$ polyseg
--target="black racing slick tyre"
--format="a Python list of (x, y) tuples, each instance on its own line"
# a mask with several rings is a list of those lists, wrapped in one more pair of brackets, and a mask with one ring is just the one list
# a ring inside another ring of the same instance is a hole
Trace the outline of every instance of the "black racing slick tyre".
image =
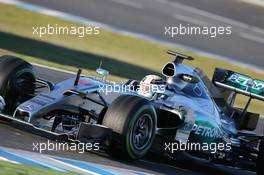
[(259, 151), (257, 163), (257, 175), (264, 175), (264, 163), (263, 165), (264, 159), (264, 140), (261, 140), (259, 147)]
[(141, 158), (148, 152), (152, 145), (153, 141), (155, 137), (157, 118), (156, 112), (154, 107), (145, 99), (135, 96), (121, 95), (111, 104), (106, 113), (103, 119), (102, 124), (108, 128), (112, 129), (113, 133), (111, 142), (108, 151), (108, 153), (112, 156), (120, 158), (127, 160), (136, 160)]
[(6, 105), (4, 110), (7, 112), (11, 112), (14, 111), (17, 106), (21, 103), (29, 99), (34, 94), (35, 88), (36, 74), (31, 64), (19, 58), (13, 56), (9, 56), (8, 55), (0, 57), (0, 95), (4, 98), (5, 102)]

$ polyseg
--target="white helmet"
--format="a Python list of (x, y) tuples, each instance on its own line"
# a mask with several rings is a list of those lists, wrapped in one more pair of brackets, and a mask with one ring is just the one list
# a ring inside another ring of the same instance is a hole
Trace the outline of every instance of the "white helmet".
[(146, 75), (140, 82), (140, 84), (138, 92), (139, 94), (148, 98), (151, 98), (156, 92), (161, 93), (165, 91), (165, 85), (166, 83), (160, 76), (156, 75)]

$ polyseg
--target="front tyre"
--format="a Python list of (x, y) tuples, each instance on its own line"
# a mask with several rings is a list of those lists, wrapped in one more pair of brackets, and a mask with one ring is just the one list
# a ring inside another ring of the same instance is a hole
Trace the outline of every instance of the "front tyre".
[(264, 175), (264, 164), (263, 166), (264, 158), (264, 140), (261, 140), (259, 147), (259, 151), (257, 163), (257, 175)]
[(25, 61), (19, 58), (7, 55), (5, 56), (0, 57), (0, 95), (4, 98), (6, 106), (5, 107), (5, 111), (8, 112), (13, 112), (18, 105), (23, 102), (31, 98), (34, 93), (35, 89), (36, 74), (34, 70), (32, 65)]
[(148, 152), (152, 145), (153, 141), (155, 137), (156, 125), (157, 119), (156, 112), (153, 106), (145, 99), (135, 96), (122, 95), (115, 100), (111, 105), (107, 111), (103, 119), (103, 125), (113, 130), (113, 135), (111, 143), (108, 152), (113, 156), (129, 160), (136, 160), (141, 158)]

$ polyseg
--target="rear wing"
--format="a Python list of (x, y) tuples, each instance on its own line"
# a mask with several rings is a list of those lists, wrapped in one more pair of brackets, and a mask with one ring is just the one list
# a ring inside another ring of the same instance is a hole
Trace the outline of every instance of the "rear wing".
[(216, 86), (224, 88), (249, 97), (263, 101), (264, 101), (264, 81), (254, 79), (246, 75), (245, 75), (228, 70), (217, 68), (216, 67), (213, 78), (213, 82)]

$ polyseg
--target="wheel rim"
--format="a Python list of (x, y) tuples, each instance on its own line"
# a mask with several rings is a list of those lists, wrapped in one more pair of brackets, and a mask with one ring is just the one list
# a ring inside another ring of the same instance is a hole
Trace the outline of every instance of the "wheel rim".
[(148, 146), (150, 142), (152, 137), (153, 127), (153, 121), (150, 115), (148, 114), (142, 114), (137, 120), (134, 126), (132, 133), (132, 141), (133, 145), (136, 150), (142, 150), (147, 146)]

